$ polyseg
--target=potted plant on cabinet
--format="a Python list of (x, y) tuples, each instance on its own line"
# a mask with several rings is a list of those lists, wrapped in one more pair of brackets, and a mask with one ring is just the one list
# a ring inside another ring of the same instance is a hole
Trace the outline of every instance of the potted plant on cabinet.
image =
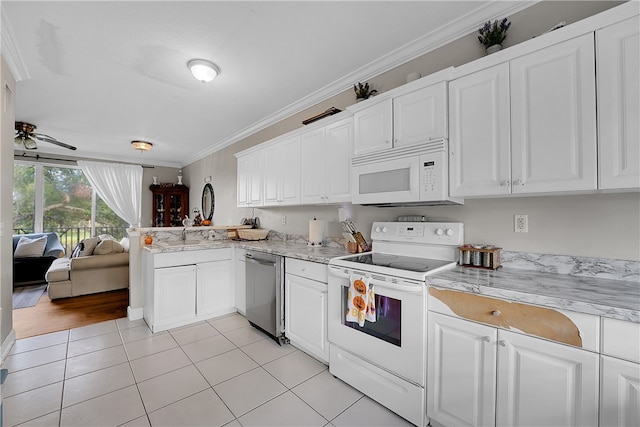
[(486, 22), (483, 27), (478, 30), (479, 34), (478, 39), (485, 47), (486, 54), (490, 54), (496, 52), (502, 49), (502, 43), (505, 39), (507, 35), (507, 31), (511, 24), (506, 17), (500, 22), (496, 19), (493, 24), (489, 21)]
[(375, 95), (378, 92), (374, 89), (370, 89), (369, 83), (362, 84), (360, 81), (356, 84), (358, 85), (354, 84), (354, 91), (356, 95), (356, 102), (359, 102), (363, 100), (367, 99), (371, 96)]

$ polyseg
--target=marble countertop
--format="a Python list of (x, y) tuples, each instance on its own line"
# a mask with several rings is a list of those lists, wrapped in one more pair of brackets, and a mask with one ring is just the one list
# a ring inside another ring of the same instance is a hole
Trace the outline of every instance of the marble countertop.
[[(640, 284), (636, 281), (628, 281), (570, 275), (503, 267), (495, 271), (461, 267), (454, 268), (428, 277), (429, 283), (436, 286), (519, 302), (527, 303), (640, 323)], [(331, 258), (348, 255), (346, 249), (338, 244), (320, 247), (310, 247), (300, 240), (288, 241), (279, 240), (239, 241), (217, 239), (183, 244), (166, 246), (162, 241), (142, 248), (153, 253), (165, 253), (232, 247), (259, 251), (292, 258), (327, 264)]]
[(209, 249), (222, 248), (234, 246), (239, 248), (258, 251), (287, 257), (327, 264), (331, 258), (347, 255), (349, 254), (345, 248), (341, 246), (332, 246), (310, 247), (303, 243), (293, 241), (287, 242), (276, 240), (246, 241), (220, 240), (210, 240), (191, 244), (181, 245), (181, 244), (166, 246), (161, 243), (143, 246), (144, 249), (153, 253), (166, 253)]
[(576, 276), (563, 274), (546, 273), (510, 268), (502, 268), (495, 271), (461, 267), (456, 268), (429, 277), (430, 284), (440, 287), (493, 297), (595, 315), (640, 323), (640, 286), (638, 282)]

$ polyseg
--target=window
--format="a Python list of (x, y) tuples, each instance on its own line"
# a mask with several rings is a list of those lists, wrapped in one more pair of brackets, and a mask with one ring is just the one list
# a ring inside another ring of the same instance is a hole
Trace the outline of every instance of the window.
[(79, 168), (37, 164), (14, 162), (14, 189), (13, 194), (14, 234), (20, 234), (36, 232), (57, 232), (69, 255), (77, 243), (85, 238), (100, 234), (110, 234), (119, 239), (125, 236), (128, 225), (111, 210), (95, 193)]

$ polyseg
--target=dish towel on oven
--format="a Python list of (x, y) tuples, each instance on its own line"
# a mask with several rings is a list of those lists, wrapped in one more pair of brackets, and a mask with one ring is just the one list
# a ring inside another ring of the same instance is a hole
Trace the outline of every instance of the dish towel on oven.
[(375, 296), (373, 287), (370, 283), (370, 278), (360, 275), (352, 274), (350, 278), (350, 285), (348, 291), (348, 310), (346, 314), (346, 321), (354, 322), (358, 322), (359, 326), (364, 326), (365, 320), (372, 322), (376, 321), (375, 310)]

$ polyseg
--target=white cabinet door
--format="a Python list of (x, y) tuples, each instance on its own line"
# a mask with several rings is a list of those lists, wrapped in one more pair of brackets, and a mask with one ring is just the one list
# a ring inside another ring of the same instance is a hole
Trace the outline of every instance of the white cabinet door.
[(417, 144), (432, 139), (445, 138), (447, 134), (447, 102), (446, 83), (442, 82), (393, 99), (393, 132), (394, 136), (393, 145), (395, 147)]
[(321, 127), (304, 133), (300, 135), (301, 165), (301, 200), (302, 204), (316, 204), (325, 203), (325, 160), (326, 156), (325, 137), (325, 128)]
[(298, 136), (294, 136), (277, 142), (264, 148), (264, 200), (263, 202), (264, 206), (300, 204), (300, 141)]
[(497, 329), (495, 328), (435, 313), (428, 312), (428, 366), (427, 415), (440, 424), (454, 426), (492, 426), (495, 422), (496, 354)]
[(247, 154), (237, 159), (237, 203), (238, 207), (256, 206), (262, 206), (263, 181), (264, 165), (264, 150), (258, 150), (258, 151)]
[(601, 377), (600, 426), (635, 426), (640, 425), (640, 364), (630, 362), (606, 356), (601, 356), (602, 366)]
[(297, 346), (323, 361), (329, 363), (327, 328), (327, 284), (290, 274), (286, 274), (285, 289), (285, 333), (293, 345)]
[(249, 197), (248, 193), (250, 176), (249, 167), (249, 156), (245, 156), (237, 158), (237, 207), (243, 207), (249, 205)]
[(325, 164), (325, 190), (326, 202), (330, 203), (351, 202), (351, 159), (353, 136), (353, 119), (350, 117), (328, 125), (325, 127), (325, 153), (326, 157)]
[(598, 85), (598, 142), (599, 188), (604, 189), (627, 188), (640, 188), (640, 113), (640, 74), (640, 27), (636, 17), (605, 28), (596, 32), (597, 81)]
[(505, 63), (454, 80), (449, 84), (450, 162), (450, 195), (456, 197), (510, 194), (511, 161), (510, 147), (509, 65)]
[(249, 173), (248, 202), (250, 206), (262, 206), (262, 186), (264, 162), (264, 152), (261, 150), (251, 154), (249, 161)]
[(595, 76), (594, 37), (591, 33), (586, 35), (555, 45), (515, 59), (510, 62), (511, 94), (512, 164), (512, 193), (532, 193), (583, 190), (591, 190), (597, 188)]
[(358, 155), (390, 148), (392, 147), (393, 127), (392, 111), (393, 107), (392, 100), (389, 99), (373, 105), (354, 114), (354, 128), (355, 132), (354, 143), (354, 155)]
[(235, 311), (235, 288), (232, 279), (232, 265), (231, 260), (222, 260), (197, 264), (197, 271), (196, 312), (197, 316), (211, 317), (226, 314)]
[(236, 307), (237, 311), (246, 316), (246, 263), (245, 258), (246, 250), (235, 247), (234, 250), (235, 255), (234, 262), (235, 273), (234, 278), (235, 291)]
[(161, 268), (154, 269), (154, 333), (161, 329), (162, 325), (184, 323), (195, 318), (196, 314), (196, 265), (188, 265), (184, 266)]
[(496, 423), (500, 426), (598, 426), (598, 383), (599, 379), (598, 354), (583, 350), (511, 332), (500, 330), (498, 334), (498, 366)]
[(280, 200), (281, 192), (281, 180), (282, 182), (281, 170), (282, 166), (281, 159), (282, 146), (275, 144), (264, 148), (265, 164), (263, 182), (264, 195), (263, 200), (264, 206), (277, 205)]

